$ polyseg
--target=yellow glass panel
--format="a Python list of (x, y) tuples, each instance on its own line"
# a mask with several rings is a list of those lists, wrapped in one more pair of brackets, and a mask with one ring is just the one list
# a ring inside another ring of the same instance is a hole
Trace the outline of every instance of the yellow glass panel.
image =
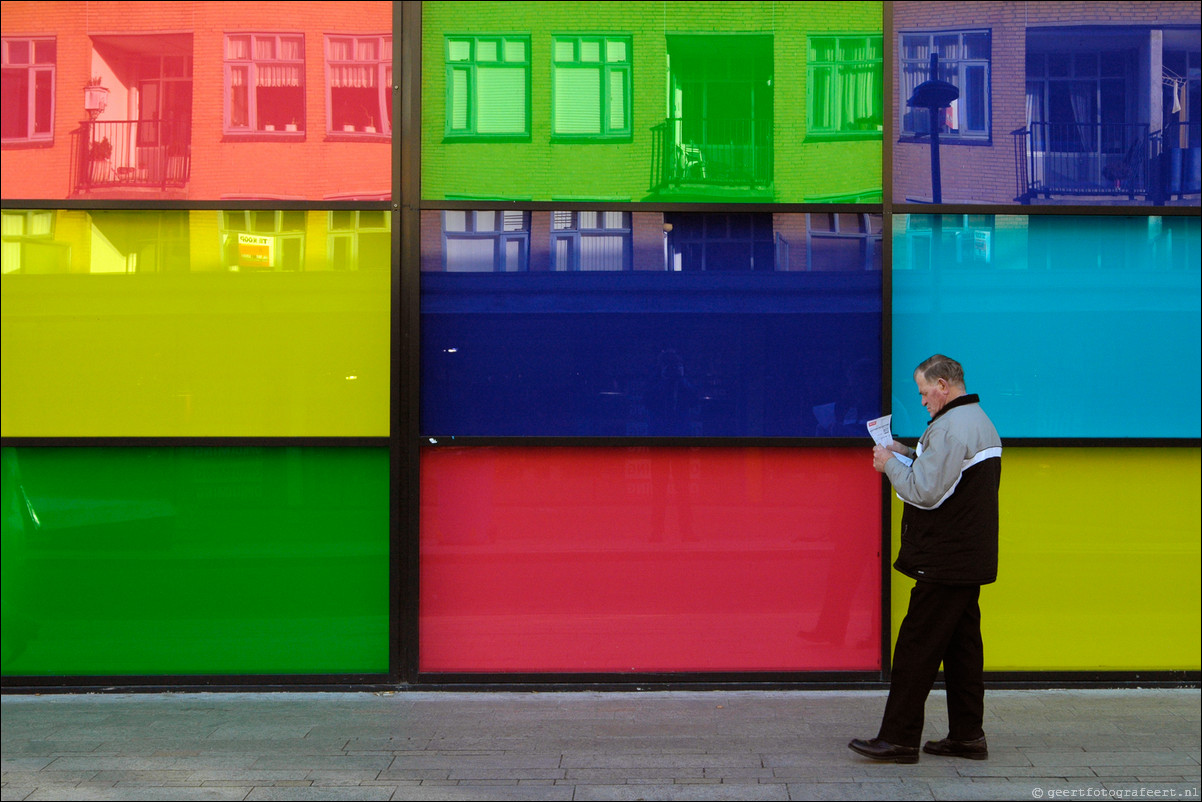
[(5, 210), (2, 292), (2, 427), (4, 436), (385, 436), (389, 434), (390, 360), (390, 215), (375, 212), (275, 211), (55, 211), (52, 225), (21, 226), (19, 216), (34, 213)]
[[(986, 669), (993, 671), (1044, 670), (1085, 671), (1198, 670), (1200, 661), (1200, 497), (1202, 452), (1192, 448), (1011, 448), (1003, 456), (999, 582), (983, 588), (981, 599)], [(894, 571), (892, 586), (894, 643), (913, 582)], [(893, 496), (893, 556), (897, 553), (901, 503)]]

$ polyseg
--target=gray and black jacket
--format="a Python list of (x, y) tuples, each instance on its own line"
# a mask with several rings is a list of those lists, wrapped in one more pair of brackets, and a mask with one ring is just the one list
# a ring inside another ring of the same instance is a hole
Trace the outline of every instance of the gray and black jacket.
[(996, 429), (981, 408), (977, 394), (956, 397), (935, 415), (920, 439), (912, 467), (894, 458), (887, 462), (885, 472), (904, 505), (900, 551), (894, 567), (903, 574), (920, 581), (953, 585), (986, 584), (996, 581), (998, 564), (998, 491), (1000, 483), (1002, 443)]

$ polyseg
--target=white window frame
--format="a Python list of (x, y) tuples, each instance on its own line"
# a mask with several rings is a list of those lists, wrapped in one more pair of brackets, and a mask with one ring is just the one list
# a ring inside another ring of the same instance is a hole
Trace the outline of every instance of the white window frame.
[[(983, 35), (987, 40), (988, 56), (970, 58), (962, 56), (951, 60), (939, 59), (940, 79), (948, 81), (962, 90), (960, 97), (945, 113), (948, 119), (954, 119), (959, 127), (953, 131), (945, 125), (940, 131), (940, 141), (985, 142), (992, 140), (992, 32), (987, 27), (943, 30), (905, 31), (899, 34), (898, 57), (900, 94), (896, 100), (899, 116), (898, 130), (902, 139), (929, 136), (929, 115), (926, 109), (913, 109), (906, 104), (916, 86), (931, 78), (929, 61), (936, 37), (958, 36), (957, 52), (963, 52), (965, 37)], [(966, 108), (964, 90), (970, 83), (969, 73), (974, 70), (983, 70), (983, 109), (979, 110), (984, 120), (983, 127), (969, 130), (964, 127), (977, 110)], [(926, 38), (925, 55), (907, 59), (907, 39)]]
[[(54, 139), (56, 96), (57, 42), (54, 36), (25, 36), (21, 37), (3, 37), (0, 43), (0, 68), (6, 74), (23, 70), (27, 75), (27, 92), (25, 100), (26, 114), (25, 132), (19, 136), (2, 138), (4, 143), (50, 142)], [(37, 131), (38, 108), (37, 83), (39, 75), (48, 77), (50, 89), (49, 96), (49, 123), (46, 131)], [(22, 43), (29, 47), (29, 61), (20, 63), (13, 63), (11, 51), (13, 44)], [(38, 62), (38, 44), (50, 43), (55, 51), (51, 61)]]
[[(391, 34), (362, 35), (340, 34), (326, 34), (325, 39), (325, 53), (327, 133), (336, 136), (353, 134), (364, 135), (391, 135), (391, 115), (389, 111), (389, 99), (392, 95), (393, 67), (392, 57), (393, 43)], [(375, 108), (369, 111), (371, 118), (377, 121), (374, 125), (370, 123), (361, 128), (356, 125), (352, 131), (346, 130), (345, 123), (336, 126), (334, 107), (335, 82), (344, 79), (338, 77), (341, 71), (350, 76), (357, 69), (372, 77), (377, 93)], [(368, 42), (375, 43), (377, 57), (373, 59), (356, 58), (361, 45)], [(335, 58), (336, 45), (341, 42), (349, 42), (352, 58)]]
[[(304, 34), (300, 32), (226, 32), (223, 41), (224, 105), (223, 128), (226, 134), (241, 135), (248, 134), (253, 135), (286, 137), (304, 134), (306, 129), (306, 67)], [(259, 85), (260, 73), (272, 67), (290, 67), (299, 68), (301, 101), (295, 123), (285, 123), (283, 129), (275, 128), (267, 129), (267, 123), (260, 124), (256, 89)], [(235, 124), (233, 119), (234, 107), (233, 99), (234, 75), (238, 70), (245, 70), (247, 103), (245, 124)], [(283, 40), (299, 40), (301, 55), (299, 59), (279, 57)], [(231, 41), (243, 38), (249, 39), (249, 55), (244, 58), (231, 58)], [(255, 45), (258, 40), (274, 40), (273, 52), (277, 55), (272, 58), (260, 58), (255, 56)]]

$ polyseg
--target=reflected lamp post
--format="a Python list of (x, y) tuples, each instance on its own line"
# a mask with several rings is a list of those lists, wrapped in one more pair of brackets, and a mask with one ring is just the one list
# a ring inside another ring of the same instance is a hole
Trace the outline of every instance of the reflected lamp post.
[(907, 101), (907, 105), (914, 108), (928, 108), (931, 140), (931, 165), (933, 202), (937, 204), (942, 202), (939, 148), (939, 113), (959, 97), (959, 90), (955, 85), (938, 79), (938, 54), (933, 52), (930, 58), (930, 70), (931, 78), (917, 86)]

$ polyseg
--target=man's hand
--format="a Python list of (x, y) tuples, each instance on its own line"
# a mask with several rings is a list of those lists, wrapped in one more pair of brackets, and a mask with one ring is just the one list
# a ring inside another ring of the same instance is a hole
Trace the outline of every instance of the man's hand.
[(884, 473), (886, 463), (893, 458), (894, 450), (880, 445), (874, 447), (873, 454), (873, 465), (876, 471)]

